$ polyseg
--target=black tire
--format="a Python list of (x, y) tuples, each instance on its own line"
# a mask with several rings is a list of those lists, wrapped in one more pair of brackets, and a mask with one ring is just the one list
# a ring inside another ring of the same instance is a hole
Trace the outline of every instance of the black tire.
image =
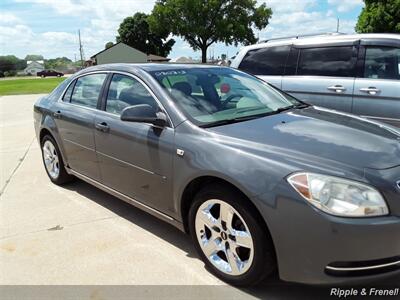
[[(232, 285), (241, 286), (251, 286), (257, 284), (276, 271), (276, 261), (274, 247), (269, 233), (259, 219), (257, 211), (251, 206), (247, 204), (249, 200), (239, 192), (228, 186), (219, 184), (212, 184), (205, 187), (197, 193), (189, 211), (189, 225), (190, 233), (196, 249), (199, 255), (209, 270), (216, 276), (222, 280)], [(241, 215), (247, 226), (253, 239), (254, 249), (254, 254), (252, 263), (248, 270), (243, 274), (234, 276), (221, 271), (214, 266), (205, 255), (199, 244), (196, 234), (195, 220), (198, 209), (204, 202), (211, 199), (216, 199), (224, 201), (230, 205)]]
[[(75, 177), (71, 175), (66, 172), (64, 163), (58, 146), (53, 137), (49, 135), (45, 135), (42, 139), (41, 141), (41, 145), (42, 159), (46, 172), (50, 180), (54, 183), (58, 185), (61, 185), (71, 181), (75, 179)], [(55, 177), (51, 176), (46, 166), (44, 152), (43, 148), (46, 141), (50, 141), (53, 145), (58, 158), (59, 171), (58, 176)]]

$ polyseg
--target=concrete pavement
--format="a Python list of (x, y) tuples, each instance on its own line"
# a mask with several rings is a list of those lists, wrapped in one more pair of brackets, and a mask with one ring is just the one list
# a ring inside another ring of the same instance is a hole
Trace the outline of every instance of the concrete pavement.
[(0, 225), (0, 284), (173, 284), (223, 284), (205, 270), (201, 261), (197, 259), (189, 238), (174, 228), (87, 184), (79, 181), (60, 188), (49, 181), (42, 165), (39, 146), (34, 137), (32, 114), (32, 105), (39, 95), (32, 96), (9, 96), (0, 98), (1, 108), (1, 187), (3, 191), (0, 203), (1, 220)]

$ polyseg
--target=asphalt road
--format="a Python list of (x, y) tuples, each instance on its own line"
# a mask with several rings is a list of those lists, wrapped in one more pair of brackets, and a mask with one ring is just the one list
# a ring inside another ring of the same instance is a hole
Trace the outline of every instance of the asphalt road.
[[(249, 289), (234, 288), (226, 285), (208, 272), (195, 253), (190, 238), (173, 227), (81, 181), (59, 187), (49, 181), (42, 165), (40, 149), (34, 135), (32, 115), (32, 104), (41, 95), (0, 96), (0, 191), (0, 285), (15, 285), (6, 289), (0, 287), (0, 296), (21, 299), (28, 294), (27, 289), (33, 289), (32, 294), (41, 293), (43, 300), (48, 293), (57, 291), (68, 298), (72, 291), (81, 291), (82, 298), (101, 299), (117, 299), (119, 294), (122, 299), (124, 294), (148, 297), (183, 299), (191, 298), (226, 299), (250, 298), (291, 299), (329, 298), (330, 287), (317, 287), (288, 284), (273, 277), (258, 287)], [(382, 282), (393, 286), (400, 282), (400, 277)], [(61, 285), (58, 287), (23, 287), (18, 285)], [(125, 285), (120, 287), (98, 285)], [(63, 285), (86, 285), (80, 287)], [(55, 299), (53, 294), (46, 299)]]

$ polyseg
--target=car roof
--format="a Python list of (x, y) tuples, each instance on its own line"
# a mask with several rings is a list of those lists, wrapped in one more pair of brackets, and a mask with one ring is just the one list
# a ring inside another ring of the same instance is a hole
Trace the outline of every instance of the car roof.
[(207, 68), (225, 68), (227, 67), (213, 65), (203, 64), (186, 64), (172, 63), (174, 64), (168, 63), (118, 63), (114, 64), (107, 64), (94, 66), (83, 69), (79, 74), (90, 73), (88, 72), (105, 71), (122, 71), (129, 72), (141, 70), (148, 72), (157, 71), (164, 71), (180, 69)]
[(361, 39), (365, 40), (372, 39), (376, 40), (377, 39), (392, 39), (400, 42), (400, 34), (392, 34), (388, 33), (380, 34), (381, 33), (373, 34), (368, 33), (366, 34), (339, 34), (324, 34), (320, 35), (291, 37), (285, 38), (280, 38), (268, 40), (257, 44), (247, 46), (242, 49), (249, 50), (262, 48), (271, 46), (292, 45), (304, 45), (323, 44), (327, 44), (345, 42), (351, 42), (356, 41)]

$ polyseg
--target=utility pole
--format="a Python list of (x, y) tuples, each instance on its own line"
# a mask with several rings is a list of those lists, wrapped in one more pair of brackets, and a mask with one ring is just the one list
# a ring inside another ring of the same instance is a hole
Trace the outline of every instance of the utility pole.
[(336, 32), (338, 33), (339, 32), (339, 28), (340, 22), (339, 18), (337, 18), (337, 28)]
[(78, 30), (79, 44), (80, 57), (81, 61), (81, 67), (85, 66), (84, 65), (83, 56), (83, 47), (81, 41), (80, 29)]

